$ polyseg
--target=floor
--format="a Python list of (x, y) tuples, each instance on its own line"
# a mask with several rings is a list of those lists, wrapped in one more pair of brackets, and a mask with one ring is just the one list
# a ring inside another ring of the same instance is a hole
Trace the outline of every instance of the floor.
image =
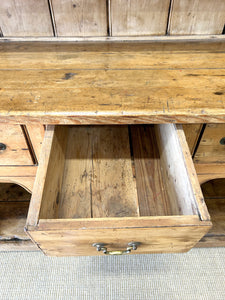
[(181, 300), (205, 299), (212, 300), (225, 300), (225, 248), (196, 248), (185, 254), (163, 254), (141, 255), (90, 257), (54, 258), (47, 257), (38, 252), (0, 252), (0, 299), (4, 300), (23, 299), (31, 300), (34, 299), (50, 299), (54, 300), (61, 299), (78, 299), (103, 300), (107, 299), (114, 300), (130, 300), (159, 299), (172, 300), (176, 299)]

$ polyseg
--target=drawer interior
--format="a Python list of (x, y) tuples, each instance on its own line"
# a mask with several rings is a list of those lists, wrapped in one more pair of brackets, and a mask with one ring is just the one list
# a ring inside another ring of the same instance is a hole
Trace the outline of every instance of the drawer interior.
[(198, 208), (196, 201), (196, 195), (190, 180), (180, 142), (178, 138), (176, 126), (172, 124), (162, 125), (101, 126), (56, 126), (54, 130), (54, 137), (50, 154), (50, 158), (46, 167), (45, 181), (42, 193), (42, 199), (40, 205), (39, 219), (66, 219), (120, 217), (167, 216), (182, 215), (199, 215)]

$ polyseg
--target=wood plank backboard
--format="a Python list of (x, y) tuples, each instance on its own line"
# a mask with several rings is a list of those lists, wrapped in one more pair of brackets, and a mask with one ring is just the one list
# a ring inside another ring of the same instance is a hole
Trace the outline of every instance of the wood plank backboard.
[(200, 34), (222, 34), (225, 24), (225, 0), (213, 0), (215, 1), (207, 0), (172, 0), (171, 12), (170, 16), (168, 32), (172, 35), (177, 35)]
[(51, 20), (50, 13), (48, 5), (48, 0), (37, 0), (39, 1), (31, 0), (6, 0), (0, 1), (0, 26), (2, 33), (4, 37), (13, 37), (17, 36), (24, 37), (37, 36), (41, 37), (46, 36), (53, 36), (53, 32)]

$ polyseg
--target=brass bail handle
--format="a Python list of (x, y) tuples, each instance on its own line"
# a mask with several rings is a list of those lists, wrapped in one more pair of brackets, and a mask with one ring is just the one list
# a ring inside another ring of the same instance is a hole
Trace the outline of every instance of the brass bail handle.
[(91, 246), (96, 247), (97, 252), (98, 251), (102, 251), (104, 254), (109, 255), (120, 255), (127, 254), (131, 253), (132, 250), (136, 250), (140, 244), (140, 242), (129, 242), (126, 250), (118, 250), (108, 251), (106, 245), (107, 244), (101, 243), (95, 243)]

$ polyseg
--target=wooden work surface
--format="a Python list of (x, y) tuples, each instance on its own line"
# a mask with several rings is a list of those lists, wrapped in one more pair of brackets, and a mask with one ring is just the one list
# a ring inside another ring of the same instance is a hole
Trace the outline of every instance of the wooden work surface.
[(190, 41), (111, 43), (104, 42), (96, 43), (76, 43), (38, 42), (33, 43), (25, 42), (0, 42), (0, 118), (1, 122), (21, 123), (40, 122), (44, 124), (118, 124), (141, 123), (210, 123), (225, 122), (225, 38), (218, 41)]

